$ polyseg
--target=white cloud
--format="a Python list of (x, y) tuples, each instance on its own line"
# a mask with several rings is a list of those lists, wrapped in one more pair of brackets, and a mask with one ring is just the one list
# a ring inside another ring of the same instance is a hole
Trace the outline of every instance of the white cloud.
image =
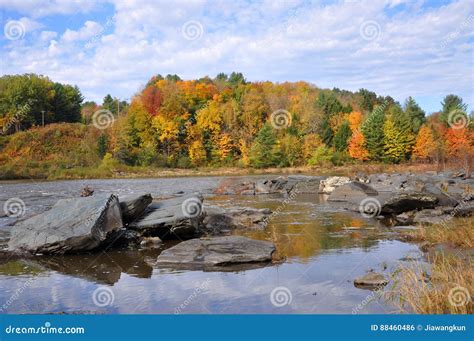
[[(419, 96), (442, 95), (453, 92), (459, 94), (472, 104), (472, 42), (473, 30), (462, 25), (474, 12), (474, 5), (466, 1), (459, 1), (435, 8), (422, 7), (422, 2), (396, 0), (381, 2), (354, 0), (325, 5), (300, 1), (265, 1), (258, 3), (239, 1), (129, 1), (113, 1), (115, 8), (113, 25), (107, 25), (105, 20), (89, 20), (77, 31), (66, 29), (59, 39), (51, 33), (40, 33), (49, 43), (41, 48), (36, 45), (11, 47), (24, 58), (12, 60), (12, 50), (6, 55), (6, 73), (17, 73), (27, 70), (49, 75), (51, 79), (78, 84), (88, 98), (100, 99), (109, 92), (122, 97), (129, 97), (155, 73), (176, 73), (186, 78), (196, 78), (207, 74), (213, 76), (219, 72), (242, 71), (250, 80), (307, 80), (324, 87), (336, 87), (352, 90), (364, 87), (401, 100), (409, 95)], [(188, 41), (182, 34), (182, 25), (191, 20), (199, 21), (203, 28), (201, 39)], [(366, 21), (375, 21), (380, 29), (377, 40), (368, 40), (360, 35), (360, 26)], [(91, 48), (84, 47), (92, 38), (95, 42)]]
[(102, 26), (98, 23), (93, 21), (86, 21), (83, 27), (76, 31), (68, 29), (64, 33), (61, 38), (62, 42), (69, 43), (76, 41), (83, 41), (91, 38), (101, 33), (103, 30)]
[(105, 2), (101, 0), (96, 0), (92, 1), (88, 0), (18, 0), (0, 0), (0, 8), (7, 10), (11, 10), (34, 17), (42, 17), (57, 14), (64, 15), (78, 13), (85, 13), (89, 12), (99, 4)]

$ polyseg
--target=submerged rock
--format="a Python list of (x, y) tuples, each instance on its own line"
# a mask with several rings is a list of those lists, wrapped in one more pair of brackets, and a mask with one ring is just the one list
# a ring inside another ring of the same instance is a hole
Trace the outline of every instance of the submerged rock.
[(255, 240), (239, 236), (226, 236), (224, 237), (215, 237), (207, 239), (194, 239), (182, 242), (175, 246), (162, 252), (157, 259), (156, 265), (161, 266), (168, 266), (192, 269), (211, 269), (217, 267), (224, 267), (237, 264), (256, 263), (269, 263), (272, 259), (272, 255), (275, 250), (275, 246), (272, 242)]
[(146, 213), (140, 218), (131, 223), (128, 228), (136, 230), (144, 235), (151, 236), (157, 236), (163, 239), (177, 238), (184, 239), (193, 238), (201, 234), (201, 230), (203, 215), (202, 208), (203, 202), (203, 198), (201, 194), (190, 195), (164, 200), (151, 204)]
[(363, 276), (364, 277), (357, 278), (354, 280), (354, 284), (357, 288), (374, 290), (382, 287), (387, 285), (388, 281), (385, 277), (385, 276), (379, 273), (375, 272), (370, 272)]
[(138, 218), (145, 212), (146, 208), (150, 205), (153, 200), (151, 194), (146, 194), (142, 195), (131, 196), (120, 199), (120, 205), (122, 213), (122, 217), (125, 223), (131, 222)]
[(222, 180), (219, 184), (218, 187), (213, 190), (213, 194), (224, 195), (255, 195), (255, 185), (254, 181), (231, 178)]
[(113, 234), (119, 231), (123, 226), (119, 202), (115, 195), (97, 195), (95, 196), (76, 199), (63, 199), (58, 201), (50, 210), (18, 223), (13, 227), (8, 247), (12, 251), (23, 251), (32, 253), (59, 254), (94, 250), (105, 242)]

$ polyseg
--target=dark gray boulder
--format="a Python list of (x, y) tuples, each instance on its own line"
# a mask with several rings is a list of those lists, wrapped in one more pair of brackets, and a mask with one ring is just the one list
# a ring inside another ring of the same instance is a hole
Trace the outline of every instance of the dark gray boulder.
[(50, 210), (20, 222), (13, 227), (8, 247), (10, 251), (21, 251), (33, 253), (56, 254), (73, 253), (93, 250), (105, 242), (122, 228), (123, 224), (121, 214), (119, 201), (115, 195), (94, 195), (94, 196), (75, 199), (63, 199), (58, 201)]
[(138, 195), (125, 197), (120, 199), (120, 205), (122, 213), (122, 217), (125, 223), (131, 222), (138, 218), (145, 212), (146, 208), (150, 205), (153, 200), (151, 194), (141, 194), (143, 195)]
[(190, 195), (163, 200), (150, 205), (144, 215), (130, 224), (128, 228), (138, 231), (143, 235), (148, 236), (157, 236), (163, 239), (174, 239), (172, 238), (184, 239), (193, 238), (201, 234), (201, 230), (203, 215), (202, 208), (203, 202), (203, 198), (201, 194)]
[(216, 206), (207, 206), (205, 209), (205, 216), (203, 220), (203, 224), (206, 231), (211, 234), (216, 234), (227, 233), (234, 229), (247, 228), (261, 229), (265, 228), (268, 217), (272, 214), (271, 210), (267, 209), (243, 208), (224, 209), (224, 208)]
[(374, 189), (370, 186), (364, 183), (358, 182), (351, 182), (335, 188), (329, 196), (327, 200), (335, 202), (345, 202), (358, 203), (362, 200), (368, 196), (378, 196), (379, 192)]
[(438, 202), (438, 199), (434, 195), (420, 192), (399, 192), (401, 193), (396, 193), (384, 202), (381, 208), (381, 214), (398, 214), (409, 211), (420, 209), (434, 208)]
[(428, 183), (423, 186), (422, 191), (422, 192), (434, 195), (438, 200), (438, 205), (443, 206), (449, 206), (453, 207), (457, 205), (458, 204), (458, 200), (452, 196), (447, 193), (442, 191), (440, 188), (433, 184)]
[(272, 259), (272, 255), (275, 250), (275, 246), (272, 242), (255, 240), (239, 236), (226, 236), (224, 237), (216, 237), (205, 239), (194, 239), (182, 242), (175, 246), (164, 251), (158, 256), (156, 264), (158, 266), (194, 269), (202, 269), (211, 270), (215, 268), (224, 267), (234, 265), (253, 263), (269, 263)]

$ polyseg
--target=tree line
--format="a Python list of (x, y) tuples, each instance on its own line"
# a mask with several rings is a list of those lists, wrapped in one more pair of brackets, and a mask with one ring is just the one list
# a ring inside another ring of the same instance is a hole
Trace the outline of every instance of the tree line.
[[(337, 89), (322, 89), (305, 82), (248, 82), (241, 73), (235, 72), (228, 75), (220, 72), (215, 78), (205, 77), (195, 80), (182, 80), (178, 75), (154, 76), (128, 103), (107, 95), (101, 105), (91, 102), (82, 103), (82, 96), (76, 87), (51, 82), (47, 78), (35, 75), (3, 76), (0, 82), (0, 113), (3, 124), (14, 117), (24, 103), (32, 103), (25, 117), (21, 116), (20, 129), (40, 124), (38, 112), (47, 111), (47, 122), (82, 122), (90, 125), (94, 124), (94, 115), (110, 112), (114, 122), (104, 129), (97, 142), (97, 150), (101, 157), (134, 166), (183, 167), (213, 166), (274, 167), (340, 165), (345, 163), (370, 161), (396, 163), (412, 160), (427, 162), (443, 162), (450, 159), (461, 160), (466, 164), (472, 163), (474, 144), (474, 131), (471, 117), (467, 113), (467, 106), (459, 96), (448, 94), (440, 105), (440, 111), (428, 116), (411, 96), (402, 105), (389, 96), (380, 96), (366, 89), (353, 92)], [(8, 128), (11, 132), (17, 130), (18, 124)]]

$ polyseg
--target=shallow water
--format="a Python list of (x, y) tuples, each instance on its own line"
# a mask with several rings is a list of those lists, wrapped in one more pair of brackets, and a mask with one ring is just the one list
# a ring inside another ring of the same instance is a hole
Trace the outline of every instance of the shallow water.
[[(324, 197), (313, 194), (300, 194), (285, 203), (285, 198), (279, 195), (253, 196), (211, 196), (211, 190), (220, 181), (218, 177), (191, 178), (104, 180), (0, 183), (0, 204), (13, 197), (21, 198), (26, 204), (28, 216), (43, 211), (55, 203), (57, 199), (76, 196), (85, 185), (90, 185), (98, 192), (116, 192), (119, 196), (135, 193), (151, 192), (154, 197), (165, 197), (181, 191), (188, 193), (200, 191), (205, 194), (207, 203), (229, 207), (267, 207), (280, 213), (271, 219), (265, 231), (249, 230), (235, 232), (255, 239), (270, 240), (276, 244), (278, 253), (285, 261), (279, 264), (248, 270), (221, 272), (188, 271), (158, 268), (155, 264), (156, 257), (165, 248), (172, 246), (174, 242), (167, 242), (159, 250), (137, 251), (112, 251), (88, 255), (38, 257), (27, 260), (0, 260), (0, 311), (5, 313), (220, 313), (391, 313), (395, 310), (382, 295), (354, 287), (353, 280), (372, 269), (388, 276), (401, 263), (420, 258), (421, 254), (416, 246), (395, 240), (393, 232), (378, 221), (366, 219), (356, 214), (337, 209), (325, 203)], [(0, 218), (0, 230), (3, 246), (7, 242), (12, 218)]]

